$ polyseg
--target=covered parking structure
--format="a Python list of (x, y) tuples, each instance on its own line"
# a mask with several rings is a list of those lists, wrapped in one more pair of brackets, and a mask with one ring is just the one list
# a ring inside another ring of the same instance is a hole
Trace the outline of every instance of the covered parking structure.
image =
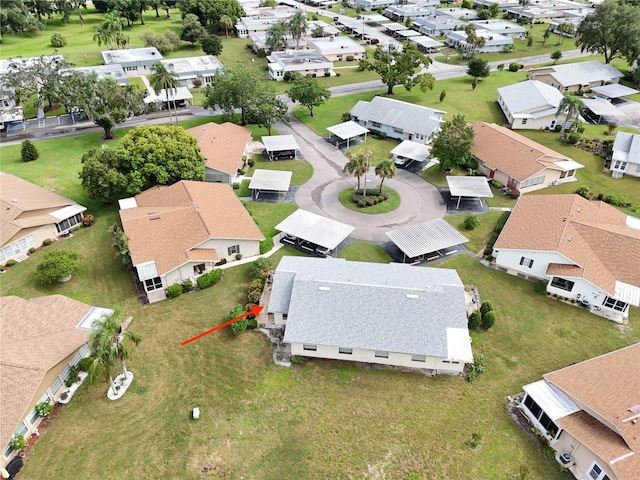
[(418, 263), (423, 261), (436, 259), (444, 255), (449, 255), (456, 252), (455, 246), (460, 245), (470, 240), (442, 219), (436, 219), (388, 231), (386, 234), (389, 238), (398, 248), (403, 254), (403, 264), (408, 259), (413, 263)]
[(258, 200), (262, 193), (264, 198), (280, 198), (285, 195), (289, 191), (292, 175), (291, 171), (268, 170), (260, 169), (256, 169), (253, 174), (248, 188), (252, 191), (252, 199)]
[(610, 123), (617, 123), (619, 118), (626, 114), (608, 101), (602, 98), (582, 99), (585, 108), (584, 111), (584, 116), (591, 122), (595, 124)]
[(456, 207), (458, 210), (460, 206), (460, 202), (463, 197), (476, 200), (481, 203), (483, 198), (490, 198), (494, 196), (489, 186), (487, 177), (481, 176), (447, 176), (446, 179), (448, 184), (451, 197), (458, 197)]
[(390, 19), (382, 15), (378, 14), (373, 14), (369, 15), (364, 15), (363, 18), (364, 22), (368, 25), (377, 26), (379, 26), (385, 23), (390, 22)]
[(284, 234), (280, 241), (306, 253), (319, 256), (329, 256), (333, 250), (353, 232), (354, 227), (332, 220), (302, 209), (298, 209), (292, 214), (274, 227)]
[(634, 94), (640, 93), (640, 91), (634, 89), (621, 84), (611, 84), (597, 87), (592, 87), (591, 91), (596, 93), (598, 97), (603, 98), (613, 103), (622, 103), (625, 101), (623, 97)]
[(264, 145), (267, 156), (270, 161), (286, 159), (295, 159), (296, 155), (299, 150), (299, 146), (293, 135), (280, 135), (276, 136), (262, 136), (262, 144)]
[(395, 164), (404, 168), (408, 168), (418, 163), (421, 164), (421, 170), (425, 168), (424, 165), (429, 163), (429, 158), (432, 146), (417, 143), (409, 140), (405, 140), (390, 151)]
[(417, 36), (409, 37), (409, 40), (417, 44), (419, 48), (423, 51), (427, 53), (437, 53), (444, 44), (430, 37), (423, 35)]
[[(351, 139), (363, 137), (365, 143), (366, 143), (366, 139), (369, 129), (366, 128), (353, 121), (349, 121), (326, 128), (333, 135), (330, 138), (331, 143), (333, 143), (339, 148), (341, 143), (346, 143), (346, 148), (349, 148)], [(337, 140), (334, 138), (337, 137)]]
[(405, 30), (409, 30), (405, 25), (395, 22), (391, 22), (393, 23), (388, 23), (381, 26), (386, 30), (387, 34), (391, 36), (397, 36), (398, 32), (400, 32)]

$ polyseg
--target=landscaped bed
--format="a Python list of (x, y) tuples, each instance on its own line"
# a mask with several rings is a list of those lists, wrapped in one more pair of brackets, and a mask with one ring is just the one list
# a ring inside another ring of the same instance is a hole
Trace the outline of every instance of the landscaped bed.
[(349, 209), (360, 213), (375, 214), (387, 213), (394, 210), (400, 206), (401, 199), (398, 193), (394, 190), (388, 187), (382, 187), (382, 192), (377, 188), (370, 188), (366, 189), (366, 197), (360, 189), (357, 194), (355, 187), (350, 187), (339, 193), (339, 200), (343, 206)]

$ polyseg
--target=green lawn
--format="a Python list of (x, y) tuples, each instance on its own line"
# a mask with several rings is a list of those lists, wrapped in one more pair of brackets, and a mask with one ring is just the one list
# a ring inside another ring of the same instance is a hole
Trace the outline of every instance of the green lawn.
[(313, 174), (313, 168), (310, 163), (305, 160), (289, 160), (265, 161), (263, 155), (254, 155), (253, 158), (255, 162), (254, 167), (249, 168), (247, 172), (247, 176), (251, 176), (256, 169), (286, 171), (290, 171), (293, 173), (291, 181), (291, 186), (301, 185), (307, 182)]
[(390, 152), (394, 148), (399, 145), (399, 141), (395, 139), (386, 139), (384, 140), (378, 139), (368, 136), (365, 144), (360, 144), (347, 150), (346, 154), (349, 155), (353, 154), (354, 155), (360, 152), (366, 155), (369, 152), (371, 152), (369, 162), (371, 166), (376, 166), (383, 161), (391, 158), (392, 156)]
[(344, 207), (356, 212), (368, 214), (378, 214), (390, 212), (398, 208), (401, 202), (401, 198), (397, 192), (389, 187), (383, 186), (383, 191), (386, 192), (389, 196), (387, 200), (381, 203), (367, 207), (360, 207), (351, 200), (355, 190), (354, 186), (347, 188), (339, 193), (339, 200)]
[(265, 237), (272, 237), (279, 233), (274, 227), (291, 214), (299, 207), (295, 204), (289, 203), (274, 203), (252, 202), (246, 202), (245, 206), (258, 225)]
[(466, 248), (473, 252), (481, 255), (485, 245), (492, 233), (497, 221), (503, 213), (502, 211), (490, 211), (483, 214), (476, 215), (479, 221), (479, 225), (473, 230), (466, 230), (464, 227), (464, 221), (469, 215), (468, 213), (460, 214), (446, 215), (443, 219), (460, 231), (464, 235), (469, 238), (469, 242), (464, 244)]
[(343, 258), (348, 260), (369, 262), (382, 263), (390, 263), (393, 261), (391, 257), (383, 247), (375, 243), (360, 241), (356, 241), (343, 249), (338, 253), (338, 258)]

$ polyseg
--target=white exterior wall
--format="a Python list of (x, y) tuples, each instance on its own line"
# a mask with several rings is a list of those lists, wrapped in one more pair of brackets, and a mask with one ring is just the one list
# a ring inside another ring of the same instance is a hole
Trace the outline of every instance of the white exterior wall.
[[(204, 249), (215, 249), (220, 259), (226, 258), (229, 261), (235, 260), (235, 253), (229, 255), (227, 250), (228, 246), (239, 245), (241, 255), (242, 253), (243, 258), (258, 255), (260, 254), (259, 240), (220, 239), (211, 239), (197, 246), (197, 248)], [(195, 262), (199, 264), (203, 262)]]
[(191, 280), (195, 282), (194, 280), (201, 275), (196, 275), (194, 268), (197, 265), (205, 264), (205, 270), (202, 274), (211, 271), (215, 268), (215, 262), (207, 261), (191, 261), (169, 272), (163, 277), (161, 277), (163, 281), (163, 287), (167, 287), (175, 283), (181, 283), (186, 280)]
[[(562, 255), (557, 252), (533, 251), (517, 250), (502, 249), (498, 250), (494, 250), (495, 263), (508, 269), (508, 273), (514, 274), (521, 272), (528, 276), (535, 277), (544, 280), (548, 278), (546, 273), (549, 263), (571, 264), (572, 262)], [(521, 256), (533, 260), (533, 264), (531, 268), (525, 266), (520, 264)]]
[[(209, 167), (205, 166), (205, 181), (210, 182), (219, 183), (223, 183), (231, 185), (234, 181), (236, 177), (229, 174), (229, 173), (225, 172)], [(216, 180), (219, 177), (220, 181)]]
[[(611, 165), (611, 173), (614, 178), (620, 178), (624, 175), (632, 176), (636, 177), (640, 177), (640, 158), (639, 161), (634, 163), (628, 160), (623, 171), (619, 168), (615, 168), (618, 161), (612, 160)], [(622, 164), (619, 165), (622, 166)]]
[(362, 349), (352, 349), (352, 354), (340, 354), (338, 346), (316, 345), (317, 351), (304, 350), (303, 344), (297, 343), (291, 343), (291, 354), (308, 357), (372, 363), (412, 368), (427, 369), (435, 370), (440, 374), (447, 374), (456, 375), (461, 374), (464, 368), (464, 363), (452, 364), (454, 363), (444, 363), (441, 358), (427, 356), (425, 362), (420, 362), (412, 361), (410, 354), (406, 354), (389, 352), (388, 358), (381, 358), (375, 357), (375, 351)]
[(557, 451), (556, 460), (563, 466), (558, 459), (559, 455), (566, 452), (571, 454), (571, 461), (568, 465), (569, 471), (578, 479), (590, 479), (588, 475), (595, 461), (605, 474), (607, 474), (611, 480), (617, 480), (618, 478), (611, 469), (608, 463), (596, 455), (586, 446), (573, 437), (569, 432), (563, 430), (558, 440), (550, 445)]
[(364, 58), (364, 52), (358, 52), (348, 51), (346, 48), (344, 51), (333, 53), (327, 53), (321, 52), (326, 59), (332, 62), (342, 61), (346, 61), (347, 57), (351, 55), (355, 58), (351, 62), (359, 61)]

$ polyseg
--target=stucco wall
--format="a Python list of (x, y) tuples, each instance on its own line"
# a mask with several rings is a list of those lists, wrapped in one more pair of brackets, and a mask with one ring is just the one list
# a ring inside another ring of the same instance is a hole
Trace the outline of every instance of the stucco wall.
[(566, 452), (571, 455), (571, 461), (568, 465), (569, 469), (576, 478), (590, 478), (588, 474), (592, 467), (594, 460), (602, 470), (608, 475), (611, 480), (617, 480), (617, 477), (610, 468), (607, 462), (596, 455), (586, 446), (581, 443), (565, 430), (563, 430), (557, 442), (552, 444), (558, 455)]

